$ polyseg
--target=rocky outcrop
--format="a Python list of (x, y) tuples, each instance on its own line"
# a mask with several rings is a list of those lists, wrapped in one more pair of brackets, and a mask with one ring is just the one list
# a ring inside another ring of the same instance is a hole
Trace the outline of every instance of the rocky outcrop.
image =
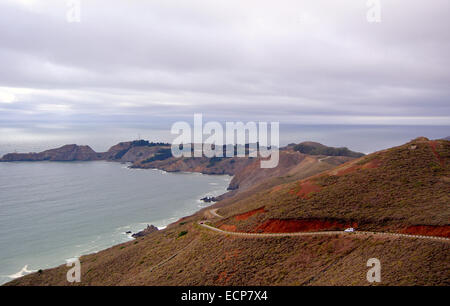
[(133, 239), (134, 238), (142, 237), (157, 231), (159, 230), (156, 226), (152, 225), (147, 225), (147, 228), (139, 232), (132, 235)]
[(103, 153), (102, 154), (104, 159), (109, 160), (120, 160), (132, 146), (132, 142), (122, 142), (120, 143), (115, 145), (110, 148), (107, 152)]
[(161, 143), (155, 143), (142, 140), (135, 140), (137, 141), (122, 142), (110, 148), (107, 152), (97, 153), (88, 146), (81, 146), (74, 144), (68, 145), (58, 148), (36, 153), (10, 153), (3, 156), (0, 160), (4, 162), (23, 161), (80, 161), (103, 160), (126, 162), (135, 162), (141, 160), (143, 160), (155, 155), (162, 148), (170, 148), (169, 144)]
[(239, 158), (235, 157), (231, 158), (218, 157), (210, 158), (205, 157), (191, 158), (175, 158), (169, 155), (169, 157), (162, 159), (139, 160), (132, 165), (133, 168), (139, 168), (148, 169), (155, 168), (170, 172), (197, 172), (205, 174), (222, 175), (224, 174), (233, 175), (255, 161), (255, 159), (247, 158)]
[(145, 160), (153, 156), (160, 150), (163, 148), (170, 148), (170, 145), (165, 143), (156, 143), (150, 142), (143, 140), (135, 140), (137, 141), (122, 142), (118, 144), (111, 147), (107, 152), (101, 153), (103, 159), (107, 160), (125, 162), (135, 162)]
[(216, 197), (203, 197), (205, 198), (201, 198), (200, 200), (206, 203), (216, 202), (217, 201)]
[(69, 145), (66, 145), (59, 148), (48, 150), (38, 153), (13, 153), (7, 154), (0, 159), (0, 161), (6, 162), (15, 161), (74, 161), (76, 160), (81, 161), (85, 161), (98, 160), (102, 159), (102, 154), (97, 153), (88, 146), (80, 146), (73, 144)]

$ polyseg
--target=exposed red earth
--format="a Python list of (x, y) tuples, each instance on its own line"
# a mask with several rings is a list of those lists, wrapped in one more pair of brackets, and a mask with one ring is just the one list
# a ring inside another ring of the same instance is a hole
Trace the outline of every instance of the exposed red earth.
[(357, 227), (357, 223), (346, 223), (341, 221), (335, 220), (309, 219), (302, 220), (294, 219), (287, 219), (283, 220), (279, 219), (270, 219), (255, 228), (255, 232), (270, 233), (284, 233), (305, 232), (314, 231), (337, 230), (341, 230), (350, 227)]
[(265, 212), (265, 208), (263, 207), (257, 209), (249, 211), (245, 213), (240, 214), (235, 216), (235, 220), (239, 221), (246, 220), (250, 217), (254, 215), (259, 213), (263, 213)]
[(443, 237), (450, 238), (450, 225), (440, 226), (422, 225), (418, 225), (416, 226), (410, 226), (403, 230), (402, 233), (414, 235), (433, 236)]
[(225, 231), (235, 232), (236, 231), (236, 227), (235, 225), (231, 225), (223, 224), (219, 226), (219, 228)]

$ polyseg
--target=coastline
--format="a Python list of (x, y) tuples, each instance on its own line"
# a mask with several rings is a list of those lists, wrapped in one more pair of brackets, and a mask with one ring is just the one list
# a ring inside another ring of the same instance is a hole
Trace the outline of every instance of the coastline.
[[(150, 222), (141, 223), (141, 227), (137, 232), (142, 231), (148, 223), (164, 229), (182, 219), (186, 219), (202, 210), (236, 194), (264, 180), (274, 176), (278, 176), (282, 173), (290, 171), (292, 165), (310, 161), (317, 162), (317, 157), (309, 157), (301, 152), (293, 151), (291, 147), (287, 147), (280, 153), (280, 164), (276, 171), (270, 171), (261, 170), (258, 165), (259, 159), (246, 156), (245, 158), (208, 158), (204, 157), (196, 159), (190, 158), (177, 159), (166, 153), (170, 149), (168, 144), (154, 143), (140, 140), (120, 143), (112, 147), (106, 152), (96, 152), (88, 146), (68, 145), (38, 153), (8, 153), (0, 159), (5, 163), (23, 162), (23, 163), (43, 161), (48, 162), (63, 162), (60, 164), (79, 163), (89, 161), (115, 162), (120, 164), (120, 168), (131, 170), (152, 170), (164, 175), (173, 174), (204, 176), (203, 175), (219, 176), (226, 175), (226, 182), (225, 190), (221, 189), (219, 194), (211, 194), (211, 192), (203, 192), (199, 194), (192, 200), (196, 205), (195, 209), (183, 212), (176, 218), (169, 218), (163, 225)], [(91, 254), (93, 249), (97, 252), (104, 250), (127, 241), (121, 241), (102, 248), (92, 248), (84, 252), (80, 252), (79, 256)], [(159, 190), (154, 190), (150, 197), (158, 194), (160, 190), (164, 190), (171, 186), (171, 182), (166, 182), (164, 186), (159, 186)], [(345, 162), (352, 157), (339, 156), (335, 157), (337, 163)], [(143, 189), (134, 190), (135, 194), (142, 194), (141, 190), (147, 190), (149, 186), (142, 186)], [(73, 195), (82, 195), (83, 189)], [(132, 240), (130, 232), (127, 237), (128, 241)], [(121, 194), (116, 194), (116, 198), (122, 198)], [(102, 189), (104, 187), (97, 184), (97, 188)], [(214, 199), (210, 202), (201, 199)], [(127, 184), (135, 185), (134, 181)], [(121, 180), (116, 175), (115, 180)], [(333, 167), (331, 165), (321, 167)], [(62, 185), (60, 189), (66, 189)], [(98, 174), (92, 173), (93, 177)], [(123, 204), (130, 200), (126, 199)]]
[[(121, 226), (114, 231), (110, 232), (110, 236), (115, 235), (119, 233), (124, 235), (125, 237), (106, 247), (98, 247), (94, 245), (92, 247), (86, 248), (86, 251), (74, 254), (57, 263), (36, 266), (32, 263), (25, 262), (26, 264), (13, 272), (9, 271), (1, 275), (4, 280), (2, 281), (2, 285), (31, 273), (35, 272), (40, 269), (44, 270), (45, 269), (54, 268), (66, 263), (71, 258), (78, 258), (83, 256), (97, 253), (115, 246), (134, 240), (136, 239), (130, 236), (146, 228), (147, 224), (157, 224), (159, 230), (163, 230), (172, 224), (201, 210), (215, 203), (206, 203), (200, 200), (203, 197), (213, 195), (218, 196), (227, 192), (227, 187), (232, 178), (230, 175), (224, 175), (224, 180), (226, 182), (220, 190), (203, 191), (197, 195), (193, 196), (191, 200), (185, 200), (192, 203), (192, 209), (187, 213), (181, 209), (181, 214), (174, 216), (168, 216), (163, 223), (151, 221), (149, 222), (138, 222)], [(154, 168), (150, 170), (158, 171), (161, 174), (194, 175), (202, 176), (206, 174), (205, 173), (184, 171), (167, 171), (160, 169)], [(120, 168), (130, 170), (136, 170), (136, 168), (132, 168), (128, 166), (116, 165)], [(125, 233), (133, 227), (133, 232), (129, 234)], [(103, 235), (102, 239), (108, 239), (109, 235)], [(214, 182), (209, 186), (218, 186)], [(76, 163), (81, 163), (81, 161), (73, 161)], [(139, 224), (139, 228), (135, 228), (137, 224)], [(63, 162), (63, 164), (70, 164), (67, 162)], [(17, 162), (20, 163), (29, 163), (27, 162)], [(143, 171), (148, 169), (139, 169)], [(214, 177), (218, 175), (210, 175)]]

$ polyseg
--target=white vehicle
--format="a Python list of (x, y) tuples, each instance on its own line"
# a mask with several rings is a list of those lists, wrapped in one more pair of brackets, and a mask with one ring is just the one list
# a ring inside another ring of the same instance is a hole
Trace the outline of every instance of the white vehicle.
[(348, 228), (343, 231), (347, 232), (354, 232), (355, 231), (354, 228)]

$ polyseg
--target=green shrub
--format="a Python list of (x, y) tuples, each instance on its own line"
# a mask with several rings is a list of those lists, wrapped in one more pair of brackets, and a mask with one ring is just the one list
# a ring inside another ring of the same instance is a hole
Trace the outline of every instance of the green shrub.
[(169, 158), (173, 156), (172, 155), (171, 149), (161, 148), (163, 149), (160, 149), (151, 157), (141, 162), (144, 163), (142, 164), (149, 163), (155, 161), (164, 160)]
[(189, 232), (185, 231), (181, 231), (178, 235), (178, 237), (180, 237), (185, 235)]

